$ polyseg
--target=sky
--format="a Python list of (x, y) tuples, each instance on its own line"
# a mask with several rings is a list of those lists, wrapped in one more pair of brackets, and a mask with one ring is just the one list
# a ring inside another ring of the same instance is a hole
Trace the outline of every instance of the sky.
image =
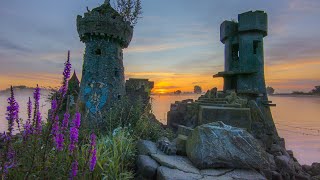
[[(224, 69), (224, 46), (219, 39), (220, 24), (225, 20), (237, 19), (238, 14), (252, 10), (263, 10), (268, 13), (269, 29), (268, 35), (264, 40), (266, 84), (275, 88), (276, 92), (309, 91), (315, 86), (320, 84), (320, 30), (320, 0), (270, 0), (266, 1), (246, 0), (142, 0), (143, 16), (139, 21), (134, 30), (134, 35), (129, 48), (124, 50), (124, 61), (126, 78), (148, 78), (156, 83), (154, 92), (171, 92), (176, 90), (191, 91), (195, 85), (200, 85), (205, 90), (215, 87), (223, 88), (223, 79), (213, 79), (211, 76)], [(61, 82), (62, 76), (63, 64), (66, 59), (67, 51), (71, 49), (71, 62), (79, 77), (81, 78), (84, 44), (80, 42), (76, 29), (76, 16), (85, 13), (87, 5), (90, 9), (102, 4), (104, 0), (27, 0), (1, 0), (0, 5), (0, 89), (5, 89), (12, 85), (25, 85), (34, 87), (36, 85), (56, 87)]]

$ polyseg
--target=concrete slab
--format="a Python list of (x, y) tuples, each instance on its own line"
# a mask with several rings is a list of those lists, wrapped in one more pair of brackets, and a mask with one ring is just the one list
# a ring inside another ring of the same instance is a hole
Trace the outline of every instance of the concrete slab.
[(226, 107), (206, 106), (200, 105), (199, 110), (199, 116), (198, 121), (199, 125), (214, 122), (221, 121), (226, 124), (232, 126), (242, 128), (244, 128), (250, 131), (251, 129), (251, 115), (250, 108), (240, 108)]

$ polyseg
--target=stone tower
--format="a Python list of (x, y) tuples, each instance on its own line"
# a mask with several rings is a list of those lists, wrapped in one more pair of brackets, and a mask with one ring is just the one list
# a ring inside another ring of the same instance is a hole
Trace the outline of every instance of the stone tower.
[(124, 21), (121, 15), (111, 7), (109, 1), (105, 1), (101, 6), (85, 13), (83, 17), (78, 14), (77, 21), (77, 29), (80, 39), (86, 46), (84, 55), (84, 59), (81, 83), (80, 88), (80, 100), (85, 106), (86, 112), (98, 118), (113, 103), (125, 95), (125, 81), (123, 61), (123, 48), (127, 48), (132, 38), (133, 32), (133, 28), (129, 22)]
[(221, 24), (220, 31), (220, 40), (225, 46), (225, 71), (214, 75), (214, 77), (224, 77), (224, 91), (229, 90), (235, 90), (238, 94), (242, 94), (250, 96), (263, 96), (267, 99), (264, 75), (264, 62), (263, 39), (267, 34), (268, 25), (267, 20), (267, 14), (262, 11), (250, 11), (238, 15), (238, 22), (232, 21), (225, 21)]

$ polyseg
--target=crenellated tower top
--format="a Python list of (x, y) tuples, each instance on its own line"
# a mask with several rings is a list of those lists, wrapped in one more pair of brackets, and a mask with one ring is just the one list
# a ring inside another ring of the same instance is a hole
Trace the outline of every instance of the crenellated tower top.
[(79, 34), (81, 42), (86, 42), (95, 39), (106, 39), (109, 41), (114, 41), (119, 43), (122, 48), (127, 48), (131, 41), (133, 34), (133, 28), (130, 24), (130, 22), (124, 21), (124, 19), (116, 10), (111, 7), (109, 0), (105, 0), (104, 4), (85, 13), (83, 17), (79, 15), (77, 17), (77, 30)]

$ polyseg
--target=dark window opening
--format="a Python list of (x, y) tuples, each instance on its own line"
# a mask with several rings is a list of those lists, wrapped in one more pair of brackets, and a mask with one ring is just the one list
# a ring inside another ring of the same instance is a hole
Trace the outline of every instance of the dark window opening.
[(235, 60), (239, 60), (239, 44), (233, 44), (232, 47), (232, 59)]
[(121, 100), (121, 95), (118, 95), (118, 100)]
[(120, 73), (118, 69), (115, 69), (114, 74), (115, 77), (119, 77), (120, 75)]
[(253, 54), (257, 54), (258, 49), (259, 45), (259, 41), (253, 41)]
[(101, 55), (102, 54), (101, 49), (96, 49), (95, 52), (96, 55)]

